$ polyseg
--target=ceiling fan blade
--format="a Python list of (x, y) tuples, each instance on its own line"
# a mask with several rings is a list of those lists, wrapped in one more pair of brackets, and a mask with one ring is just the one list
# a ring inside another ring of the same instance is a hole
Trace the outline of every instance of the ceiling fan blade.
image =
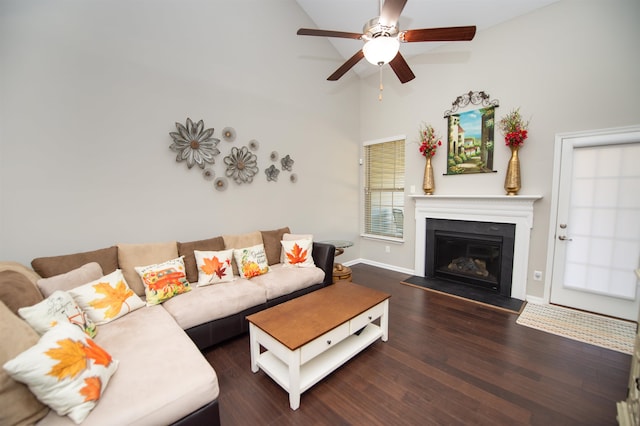
[(380, 16), (380, 24), (387, 26), (395, 26), (408, 0), (386, 0), (382, 6)]
[(297, 35), (319, 36), (332, 37), (346, 38), (355, 39), (360, 39), (363, 35), (359, 33), (346, 32), (325, 30), (301, 28), (297, 31)]
[(399, 51), (395, 58), (389, 62), (389, 64), (399, 79), (403, 84), (414, 79), (415, 76), (408, 64)]
[(433, 28), (408, 30), (401, 33), (399, 39), (403, 42), (426, 42), (449, 41), (468, 41), (474, 38), (476, 30), (476, 26), (463, 26), (461, 27), (455, 27)]
[(363, 50), (359, 50), (339, 68), (330, 76), (326, 80), (332, 81), (336, 81), (341, 77), (361, 60), (364, 56)]

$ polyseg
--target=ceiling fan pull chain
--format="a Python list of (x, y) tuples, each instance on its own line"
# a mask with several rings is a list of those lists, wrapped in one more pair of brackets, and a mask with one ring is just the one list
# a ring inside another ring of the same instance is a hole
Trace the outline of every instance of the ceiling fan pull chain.
[(380, 76), (379, 93), (378, 100), (381, 101), (382, 101), (383, 96), (382, 95), (383, 90), (382, 75), (382, 66), (379, 67), (380, 71)]

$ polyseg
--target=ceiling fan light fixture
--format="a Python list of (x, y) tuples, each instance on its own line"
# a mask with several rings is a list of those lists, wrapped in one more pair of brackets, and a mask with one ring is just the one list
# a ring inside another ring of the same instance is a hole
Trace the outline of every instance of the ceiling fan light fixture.
[(399, 42), (397, 37), (384, 36), (380, 36), (367, 41), (363, 47), (363, 52), (366, 60), (372, 64), (380, 66), (386, 64), (395, 58), (399, 50)]

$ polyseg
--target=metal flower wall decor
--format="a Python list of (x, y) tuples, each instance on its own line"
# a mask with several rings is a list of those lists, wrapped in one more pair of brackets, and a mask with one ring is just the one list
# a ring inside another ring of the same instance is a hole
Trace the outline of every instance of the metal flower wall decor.
[(177, 152), (176, 161), (186, 161), (189, 170), (196, 164), (203, 169), (205, 168), (205, 163), (213, 164), (215, 156), (221, 154), (216, 145), (221, 141), (213, 136), (214, 128), (204, 130), (204, 123), (202, 119), (195, 125), (190, 118), (187, 118), (185, 126), (180, 123), (175, 123), (178, 132), (169, 132), (174, 142), (170, 145), (170, 149)]
[[(214, 137), (214, 128), (205, 129), (204, 120), (194, 122), (188, 117), (185, 124), (175, 123), (177, 131), (169, 133), (173, 141), (169, 148), (177, 153), (176, 162), (185, 161), (189, 170), (195, 165), (202, 169), (201, 176), (207, 181), (212, 181), (213, 189), (224, 192), (229, 186), (229, 180), (233, 180), (237, 184), (251, 184), (259, 171), (257, 153), (260, 147), (258, 140), (252, 139), (247, 142), (246, 146), (230, 148), (229, 154), (223, 157), (224, 176), (218, 177), (213, 168), (215, 157), (221, 154), (218, 148), (221, 139), (233, 144), (237, 137), (236, 129), (228, 126), (222, 129), (221, 138)], [(294, 162), (289, 154), (281, 158), (277, 151), (271, 151), (268, 155), (268, 159), (276, 164), (272, 164), (264, 170), (266, 182), (277, 182), (280, 172), (289, 172), (289, 182), (296, 183), (298, 177), (292, 170)], [(280, 169), (276, 166), (280, 163)]]

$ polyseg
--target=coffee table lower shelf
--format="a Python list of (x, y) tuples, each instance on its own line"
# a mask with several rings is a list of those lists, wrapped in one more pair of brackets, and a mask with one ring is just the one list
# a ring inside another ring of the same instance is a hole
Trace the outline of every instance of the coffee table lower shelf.
[[(261, 369), (290, 394), (290, 405), (293, 410), (299, 409), (300, 395), (377, 340), (381, 338), (386, 341), (386, 336), (381, 327), (370, 322), (359, 333), (350, 335), (340, 342), (301, 365), (296, 366), (295, 362), (288, 364), (276, 356), (272, 350), (266, 350), (257, 357), (256, 364)], [(289, 352), (292, 357), (299, 357), (298, 351)], [(291, 383), (291, 377), (299, 383)], [(300, 371), (292, 371), (297, 367)]]

